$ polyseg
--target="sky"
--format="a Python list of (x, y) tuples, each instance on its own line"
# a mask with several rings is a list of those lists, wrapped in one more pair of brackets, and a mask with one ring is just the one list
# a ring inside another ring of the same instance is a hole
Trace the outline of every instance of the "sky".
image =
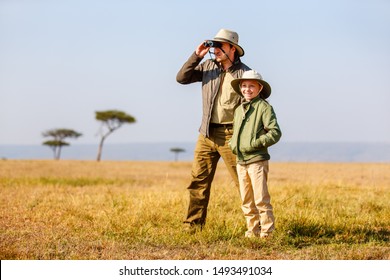
[(268, 101), (273, 106), (283, 133), (282, 142), (373, 142), (390, 143), (390, 0), (346, 0), (216, 1), (146, 0), (138, 1), (114, 0), (0, 0), (0, 145), (40, 145), (44, 140), (41, 132), (58, 128), (72, 129), (83, 134), (81, 138), (68, 140), (73, 144), (93, 144), (99, 141), (100, 124), (95, 118), (95, 111), (116, 109), (136, 117), (136, 123), (125, 125), (108, 137), (105, 143), (158, 142), (196, 142), (201, 119), (201, 84), (181, 85), (176, 82), (176, 73), (202, 40), (212, 39), (222, 27), (239, 33), (239, 43), (245, 51), (242, 61), (253, 69), (257, 70), (272, 87), (272, 94)]

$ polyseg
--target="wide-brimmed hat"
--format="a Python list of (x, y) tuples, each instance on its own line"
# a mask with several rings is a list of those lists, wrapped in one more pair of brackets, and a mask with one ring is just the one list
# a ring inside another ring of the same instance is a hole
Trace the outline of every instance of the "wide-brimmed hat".
[(244, 72), (241, 78), (235, 79), (231, 81), (231, 84), (233, 88), (237, 93), (242, 94), (240, 87), (240, 85), (241, 81), (246, 80), (254, 80), (256, 81), (263, 86), (263, 88), (260, 93), (260, 96), (264, 99), (268, 98), (271, 94), (271, 88), (269, 84), (265, 81), (259, 73), (254, 70), (249, 70)]
[(238, 43), (239, 38), (238, 33), (230, 30), (225, 29), (221, 29), (215, 36), (213, 40), (213, 41), (224, 42), (231, 44), (235, 46), (240, 57), (244, 55), (244, 50)]

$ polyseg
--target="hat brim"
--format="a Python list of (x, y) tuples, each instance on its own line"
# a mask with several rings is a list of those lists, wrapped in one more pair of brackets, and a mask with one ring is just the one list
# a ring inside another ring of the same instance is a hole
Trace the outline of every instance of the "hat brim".
[(244, 56), (245, 53), (243, 48), (237, 44), (234, 43), (228, 40), (221, 38), (215, 37), (215, 38), (211, 40), (213, 41), (222, 42), (228, 43), (236, 47), (238, 53), (240, 57)]
[(232, 81), (231, 84), (234, 90), (241, 95), (243, 95), (241, 91), (240, 86), (241, 81), (246, 80), (251, 80), (256, 81), (262, 85), (263, 87), (260, 93), (260, 97), (261, 97), (264, 99), (268, 98), (271, 94), (271, 87), (266, 81), (259, 79), (241, 78), (239, 78)]

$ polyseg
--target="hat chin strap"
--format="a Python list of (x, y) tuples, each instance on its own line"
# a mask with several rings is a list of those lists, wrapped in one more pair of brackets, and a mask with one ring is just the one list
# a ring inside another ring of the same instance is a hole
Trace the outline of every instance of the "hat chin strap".
[[(226, 53), (221, 47), (220, 49), (228, 60), (234, 65), (234, 63), (229, 57)], [(210, 58), (211, 56), (211, 51), (209, 50)], [(214, 55), (216, 54), (214, 53), (213, 53)]]
[(233, 64), (234, 64), (234, 63), (225, 52), (221, 47), (221, 50), (228, 60)]

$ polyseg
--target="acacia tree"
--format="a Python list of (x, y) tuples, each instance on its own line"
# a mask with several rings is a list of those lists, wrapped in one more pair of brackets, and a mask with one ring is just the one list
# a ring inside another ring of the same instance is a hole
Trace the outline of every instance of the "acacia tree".
[(181, 152), (185, 152), (185, 150), (181, 148), (175, 147), (176, 148), (171, 148), (170, 151), (175, 153), (175, 161), (179, 160), (178, 159), (178, 154)]
[(67, 146), (71, 145), (63, 140), (66, 138), (77, 138), (81, 136), (82, 136), (82, 134), (73, 130), (69, 129), (51, 129), (53, 130), (49, 130), (42, 133), (43, 137), (52, 137), (53, 139), (43, 142), (43, 145), (47, 145), (48, 146), (53, 150), (54, 158), (56, 160), (60, 160), (61, 150), (63, 146)]
[(129, 115), (124, 112), (116, 110), (109, 110), (107, 111), (96, 111), (95, 116), (96, 120), (100, 121), (102, 126), (100, 131), (101, 137), (98, 149), (97, 161), (100, 161), (104, 142), (107, 137), (116, 130), (120, 128), (123, 124), (128, 123), (132, 123), (137, 122), (133, 116)]

